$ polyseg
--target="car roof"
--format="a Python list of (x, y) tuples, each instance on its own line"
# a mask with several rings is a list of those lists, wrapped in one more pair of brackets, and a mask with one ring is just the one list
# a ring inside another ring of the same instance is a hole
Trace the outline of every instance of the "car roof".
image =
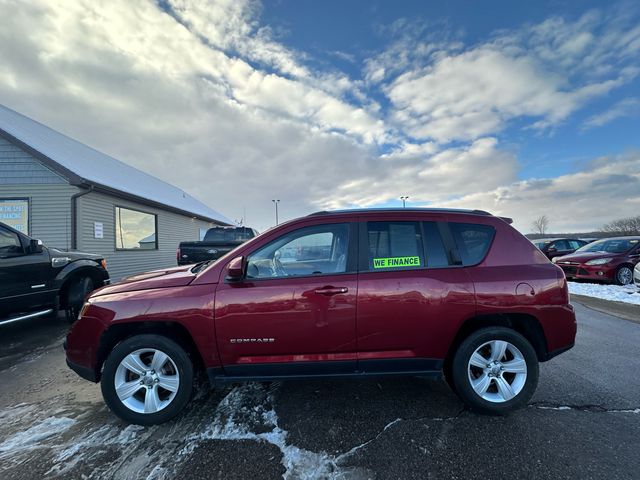
[[(437, 208), (420, 208), (413, 207), (409, 208), (372, 208), (344, 209), (315, 212), (307, 216), (341, 215), (342, 214), (364, 214), (387, 213), (423, 213), (436, 213), (459, 214), (486, 216), (493, 217), (493, 215), (487, 211), (475, 209), (459, 209)], [(506, 217), (496, 217), (494, 218), (499, 218), (510, 224), (514, 221), (510, 218)]]
[(640, 240), (640, 236), (618, 236), (616, 237), (608, 237), (597, 239), (594, 241), (607, 240)]
[(572, 237), (549, 237), (551, 238), (547, 238), (533, 239), (530, 241), (535, 242), (551, 242), (561, 240), (572, 240), (585, 241), (578, 238)]

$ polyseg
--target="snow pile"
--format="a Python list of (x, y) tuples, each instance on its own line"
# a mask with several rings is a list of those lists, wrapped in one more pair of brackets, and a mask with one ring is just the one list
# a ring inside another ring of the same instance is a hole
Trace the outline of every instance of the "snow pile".
[(600, 284), (586, 283), (568, 282), (569, 290), (571, 294), (582, 295), (606, 300), (640, 305), (640, 294), (637, 287), (633, 285), (624, 286)]
[(40, 442), (52, 436), (61, 434), (70, 428), (76, 421), (66, 417), (59, 418), (55, 417), (49, 417), (38, 424), (33, 426), (26, 430), (16, 433), (0, 444), (0, 458), (13, 452), (36, 448), (40, 447)]
[[(270, 443), (278, 448), (282, 454), (282, 464), (286, 470), (283, 476), (285, 480), (289, 479), (312, 480), (321, 479), (340, 480), (352, 478), (366, 478), (368, 475), (355, 469), (341, 467), (341, 463), (358, 450), (375, 439), (370, 440), (341, 455), (333, 456), (323, 452), (317, 453), (289, 444), (287, 440), (288, 432), (278, 425), (278, 417), (274, 409), (274, 399), (272, 391), (260, 384), (254, 383), (234, 388), (218, 405), (213, 422), (201, 433), (189, 438), (190, 443), (179, 453), (190, 454), (203, 440), (251, 440)], [(385, 426), (383, 431), (400, 420), (398, 419)]]

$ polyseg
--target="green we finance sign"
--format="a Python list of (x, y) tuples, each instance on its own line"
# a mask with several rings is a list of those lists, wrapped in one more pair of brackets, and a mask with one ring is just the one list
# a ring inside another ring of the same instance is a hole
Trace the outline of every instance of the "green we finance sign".
[(374, 269), (398, 268), (399, 267), (417, 267), (421, 265), (420, 257), (416, 256), (410, 256), (406, 257), (399, 257), (377, 258), (373, 258), (373, 265)]

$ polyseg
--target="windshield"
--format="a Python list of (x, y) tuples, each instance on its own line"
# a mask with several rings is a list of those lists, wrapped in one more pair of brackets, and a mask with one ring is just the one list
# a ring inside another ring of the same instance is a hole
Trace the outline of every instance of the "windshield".
[(600, 240), (586, 245), (577, 250), (577, 252), (593, 252), (616, 253), (624, 253), (637, 245), (640, 241), (637, 239), (606, 239), (604, 240)]
[(545, 241), (543, 242), (534, 242), (534, 244), (537, 248), (541, 249), (545, 247), (546, 245), (550, 243), (549, 241)]
[(209, 229), (205, 235), (204, 240), (206, 242), (230, 242), (245, 241), (254, 237), (254, 231), (250, 228), (231, 228), (227, 229)]

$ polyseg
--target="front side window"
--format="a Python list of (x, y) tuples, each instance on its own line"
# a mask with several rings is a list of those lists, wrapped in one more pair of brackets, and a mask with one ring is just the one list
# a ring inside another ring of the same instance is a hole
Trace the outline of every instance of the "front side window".
[(368, 250), (368, 269), (372, 271), (399, 270), (421, 268), (425, 266), (421, 229), (419, 222), (390, 221), (386, 222), (367, 222)]
[(0, 258), (9, 257), (19, 255), (23, 253), (23, 249), (17, 234), (7, 230), (0, 228)]
[(570, 246), (570, 250), (571, 249), (575, 250), (585, 245), (585, 242), (580, 241), (576, 240), (569, 240), (568, 242)]
[(158, 248), (156, 227), (157, 223), (157, 219), (156, 215), (120, 207), (116, 207), (116, 216), (115, 220), (116, 226), (116, 249), (121, 250), (154, 250)]
[(568, 250), (570, 249), (567, 241), (563, 240), (559, 240), (552, 243), (549, 248), (554, 248), (558, 251), (563, 251)]
[(496, 231), (492, 226), (480, 224), (462, 223), (455, 223), (451, 222), (449, 225), (464, 266), (475, 265), (481, 262), (484, 258), (491, 244)]
[(247, 278), (254, 279), (317, 275), (342, 273), (346, 272), (349, 235), (349, 223), (340, 223), (307, 227), (290, 232), (271, 242), (249, 255), (247, 265)]

